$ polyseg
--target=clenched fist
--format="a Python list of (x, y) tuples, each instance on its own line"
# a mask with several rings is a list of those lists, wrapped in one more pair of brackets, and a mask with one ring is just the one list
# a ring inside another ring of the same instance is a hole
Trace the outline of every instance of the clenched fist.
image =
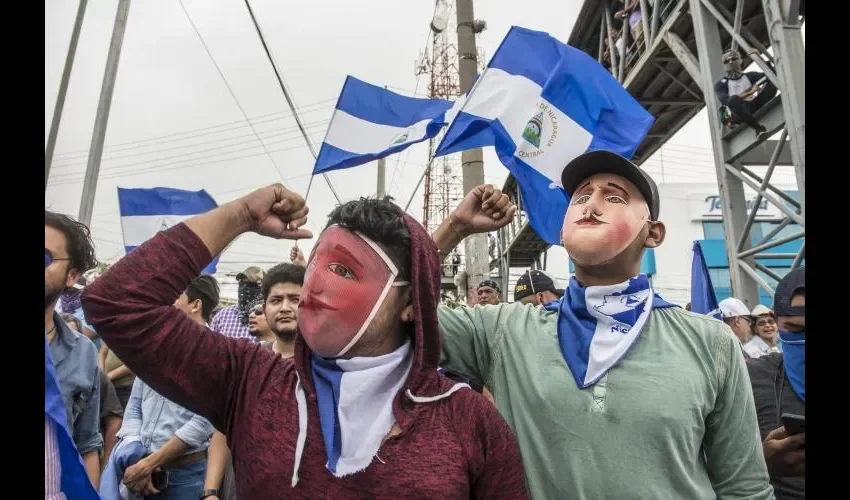
[(470, 191), (453, 212), (454, 223), (459, 231), (463, 232), (464, 236), (472, 234), (484, 233), (496, 230), (508, 224), (518, 208), (511, 203), (508, 196), (492, 185), (487, 184), (478, 186)]
[(312, 233), (306, 229), (300, 229), (307, 221), (308, 208), (303, 197), (278, 183), (258, 189), (238, 200), (242, 212), (247, 219), (251, 230), (262, 235), (280, 239), (307, 239), (312, 238)]

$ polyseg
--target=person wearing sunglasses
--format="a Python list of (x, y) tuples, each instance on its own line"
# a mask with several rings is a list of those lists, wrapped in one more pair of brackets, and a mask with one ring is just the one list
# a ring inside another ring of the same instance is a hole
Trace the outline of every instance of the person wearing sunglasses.
[[(731, 112), (731, 119), (729, 123), (732, 127), (738, 123), (745, 123), (754, 130), (759, 138), (766, 138), (767, 130), (753, 115), (767, 103), (776, 96), (777, 88), (763, 73), (756, 71), (742, 72), (742, 60), (740, 54), (735, 50), (730, 49), (723, 54), (723, 64), (726, 74), (715, 83), (715, 93), (721, 104)], [(758, 51), (754, 49), (748, 53), (753, 57), (758, 57)]]
[[(97, 349), (90, 339), (71, 328), (56, 311), (57, 302), (64, 291), (72, 289), (81, 275), (96, 265), (95, 253), (89, 230), (85, 225), (67, 216), (45, 210), (45, 331), (49, 357), (55, 371), (59, 395), (46, 390), (46, 414), (54, 431), (67, 433), (82, 458), (86, 473), (92, 485), (98, 487), (100, 471), (99, 455), (103, 445), (103, 438), (100, 432), (100, 379), (98, 374)], [(62, 470), (70, 471), (72, 466), (63, 461)], [(60, 447), (71, 442), (59, 438)], [(56, 410), (60, 404), (63, 408), (59, 411), (48, 411), (48, 406)]]
[(249, 311), (248, 324), (249, 333), (257, 339), (257, 340), (265, 345), (268, 345), (274, 342), (276, 337), (269, 327), (269, 324), (266, 319), (262, 301), (258, 301)]

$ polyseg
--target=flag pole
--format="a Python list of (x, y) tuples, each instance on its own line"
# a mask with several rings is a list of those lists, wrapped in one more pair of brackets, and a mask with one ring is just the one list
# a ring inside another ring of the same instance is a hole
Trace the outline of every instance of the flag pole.
[(429, 159), (428, 163), (425, 169), (419, 179), (410, 198), (404, 208), (405, 212), (407, 212), (412, 202), (415, 197), (418, 190), (431, 167), (433, 162), (434, 156), (432, 155)]

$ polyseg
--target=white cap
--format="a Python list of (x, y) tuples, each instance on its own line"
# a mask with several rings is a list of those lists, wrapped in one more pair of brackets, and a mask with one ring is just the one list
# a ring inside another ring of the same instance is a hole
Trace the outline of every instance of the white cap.
[(758, 304), (758, 305), (754, 307), (751, 313), (752, 316), (770, 315), (774, 315), (772, 310), (762, 304)]
[(732, 297), (725, 299), (718, 304), (723, 318), (727, 318), (743, 316), (750, 316), (750, 311), (742, 301), (736, 298)]

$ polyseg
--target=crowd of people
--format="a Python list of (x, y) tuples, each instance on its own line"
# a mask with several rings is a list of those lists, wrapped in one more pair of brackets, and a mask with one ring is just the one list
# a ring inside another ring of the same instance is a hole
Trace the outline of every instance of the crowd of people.
[(805, 498), (805, 267), (796, 268), (779, 282), (771, 308), (761, 305), (750, 310), (736, 298), (722, 302), (723, 322), (665, 301), (639, 271), (643, 250), (661, 245), (666, 235), (656, 183), (629, 160), (603, 150), (581, 155), (565, 167), (560, 181), (570, 198), (561, 238), (576, 271), (564, 288), (546, 271), (530, 269), (515, 283), (514, 302), (507, 303), (497, 282), (485, 279), (477, 288), (478, 305), (451, 308), (440, 304), (441, 268), (464, 238), (504, 227), (517, 210), (505, 195), (489, 184), (473, 188), (433, 234), (388, 199), (364, 198), (337, 206), (330, 214), (308, 258), (295, 246), (287, 260), (267, 270), (252, 265), (238, 275), (238, 303), (220, 309), (219, 283), (200, 272), (236, 238), (245, 232), (292, 240), (308, 238), (306, 200), (280, 184), (268, 186), (158, 233), (93, 280), (80, 279), (97, 262), (87, 227), (69, 217), (45, 211), (45, 498), (163, 499), (394, 498), (401, 495), (423, 498)]

